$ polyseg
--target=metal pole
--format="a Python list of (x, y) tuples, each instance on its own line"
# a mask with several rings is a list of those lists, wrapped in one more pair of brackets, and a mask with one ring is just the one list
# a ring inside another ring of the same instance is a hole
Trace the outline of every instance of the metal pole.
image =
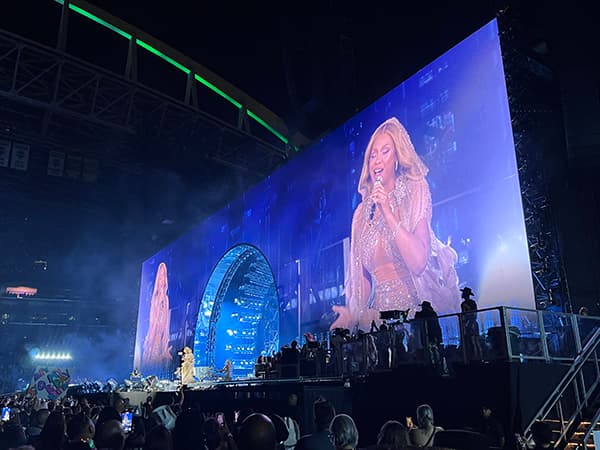
[(507, 358), (509, 361), (512, 360), (513, 355), (512, 354), (512, 349), (510, 337), (510, 334), (505, 307), (499, 307), (500, 311), (501, 325), (503, 329), (506, 342), (506, 346)]
[(468, 360), (467, 355), (465, 337), (464, 330), (463, 313), (458, 314), (459, 332), (461, 351), (463, 358), (463, 364), (467, 364)]
[(125, 77), (133, 81), (137, 81), (137, 40), (135, 36), (132, 36), (130, 40), (129, 39), (128, 53), (125, 72)]
[(297, 330), (298, 342), (300, 342), (301, 334), (301, 263), (300, 259), (296, 259), (297, 271), (298, 278), (297, 281)]
[(547, 338), (546, 334), (542, 315), (542, 311), (538, 310), (537, 312), (539, 331), (540, 329), (540, 336), (542, 347), (543, 355), (546, 362), (550, 362), (550, 357), (548, 347)]
[(68, 24), (68, 16), (69, 12), (70, 0), (63, 0), (63, 8), (61, 13), (61, 17), (60, 21), (58, 38), (57, 39), (57, 50), (64, 52), (66, 49), (67, 38)]
[(574, 337), (576, 349), (576, 352), (574, 358), (581, 352), (582, 348), (581, 341), (581, 337), (579, 331), (579, 327), (577, 319), (577, 316), (574, 314), (570, 314), (571, 324), (572, 330)]

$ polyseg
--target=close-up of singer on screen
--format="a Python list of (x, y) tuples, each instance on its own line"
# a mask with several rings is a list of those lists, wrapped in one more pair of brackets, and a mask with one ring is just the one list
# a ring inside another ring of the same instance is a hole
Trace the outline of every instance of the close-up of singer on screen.
[(428, 169), (417, 154), (405, 127), (393, 116), (381, 124), (372, 135), (366, 149), (358, 189), (362, 199), (354, 211), (351, 231), (350, 258), (346, 283), (346, 305), (333, 307), (339, 315), (332, 327), (369, 329), (371, 321), (379, 319), (379, 311), (410, 309), (412, 315), (424, 299), (430, 301), (438, 312), (448, 312), (457, 310), (459, 295), (457, 274), (454, 266), (458, 257), (448, 241), (447, 245), (439, 241), (431, 229), (432, 209), (431, 195), (426, 178)]

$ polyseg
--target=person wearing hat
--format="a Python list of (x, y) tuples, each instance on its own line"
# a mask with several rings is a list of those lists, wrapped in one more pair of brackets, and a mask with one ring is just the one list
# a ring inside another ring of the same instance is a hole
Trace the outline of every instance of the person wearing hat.
[(470, 287), (465, 286), (465, 287), (460, 290), (461, 292), (461, 299), (462, 297), (463, 301), (461, 304), (461, 309), (464, 312), (465, 307), (463, 305), (467, 305), (467, 310), (471, 311), (475, 311), (479, 308), (477, 308), (477, 303), (470, 297), (474, 297), (474, 293)]
[(476, 312), (478, 308), (476, 302), (471, 298), (474, 294), (470, 287), (464, 287), (461, 291), (461, 297), (463, 301), (461, 304), (461, 309), (462, 313), (461, 318), (463, 331), (464, 347), (467, 359), (472, 360), (482, 360), (483, 354), (479, 331), (479, 325), (477, 321), (477, 316)]
[(439, 355), (438, 345), (442, 344), (442, 333), (437, 313), (436, 312), (429, 301), (423, 301), (420, 306), (422, 310), (415, 313), (415, 320), (421, 341), (428, 356), (432, 363), (438, 363)]

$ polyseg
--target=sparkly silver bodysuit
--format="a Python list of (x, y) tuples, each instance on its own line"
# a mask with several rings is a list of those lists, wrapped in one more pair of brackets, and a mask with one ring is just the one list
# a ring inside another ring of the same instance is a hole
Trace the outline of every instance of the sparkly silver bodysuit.
[[(367, 305), (368, 309), (382, 310), (414, 308), (418, 301), (416, 289), (410, 272), (406, 265), (394, 240), (393, 234), (381, 213), (378, 209), (371, 215), (372, 203), (367, 201), (359, 214), (366, 215), (360, 222), (357, 232), (359, 241), (357, 248), (357, 256), (361, 264), (370, 275), (372, 287)], [(394, 191), (390, 192), (389, 197), (390, 206), (396, 214), (404, 228), (412, 231), (416, 224), (410, 223), (410, 197), (409, 188), (403, 178), (398, 178)], [(363, 297), (369, 294), (363, 292)]]
[[(393, 232), (378, 209), (374, 208), (371, 200), (367, 197), (355, 210), (352, 227), (350, 270), (346, 293), (351, 315), (361, 329), (367, 329), (370, 321), (379, 317), (378, 311), (396, 309), (410, 309), (415, 312), (421, 296), (418, 293), (418, 286), (414, 283), (418, 278), (411, 274), (394, 240)], [(425, 220), (429, 226), (431, 219), (431, 198), (428, 185), (424, 177), (416, 178), (401, 175), (396, 178), (394, 190), (388, 194), (390, 208), (406, 231), (413, 233), (419, 221)]]

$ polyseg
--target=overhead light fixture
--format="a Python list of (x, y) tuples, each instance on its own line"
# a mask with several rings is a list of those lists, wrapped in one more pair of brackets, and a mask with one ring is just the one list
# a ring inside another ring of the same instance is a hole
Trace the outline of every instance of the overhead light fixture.
[(45, 361), (67, 361), (73, 359), (72, 355), (68, 352), (39, 352), (41, 353), (36, 353), (33, 357), (34, 360)]
[(37, 294), (38, 290), (39, 289), (31, 287), (25, 286), (9, 286), (5, 288), (5, 293), (12, 295), (16, 295), (16, 297), (20, 299), (26, 296), (33, 296)]

